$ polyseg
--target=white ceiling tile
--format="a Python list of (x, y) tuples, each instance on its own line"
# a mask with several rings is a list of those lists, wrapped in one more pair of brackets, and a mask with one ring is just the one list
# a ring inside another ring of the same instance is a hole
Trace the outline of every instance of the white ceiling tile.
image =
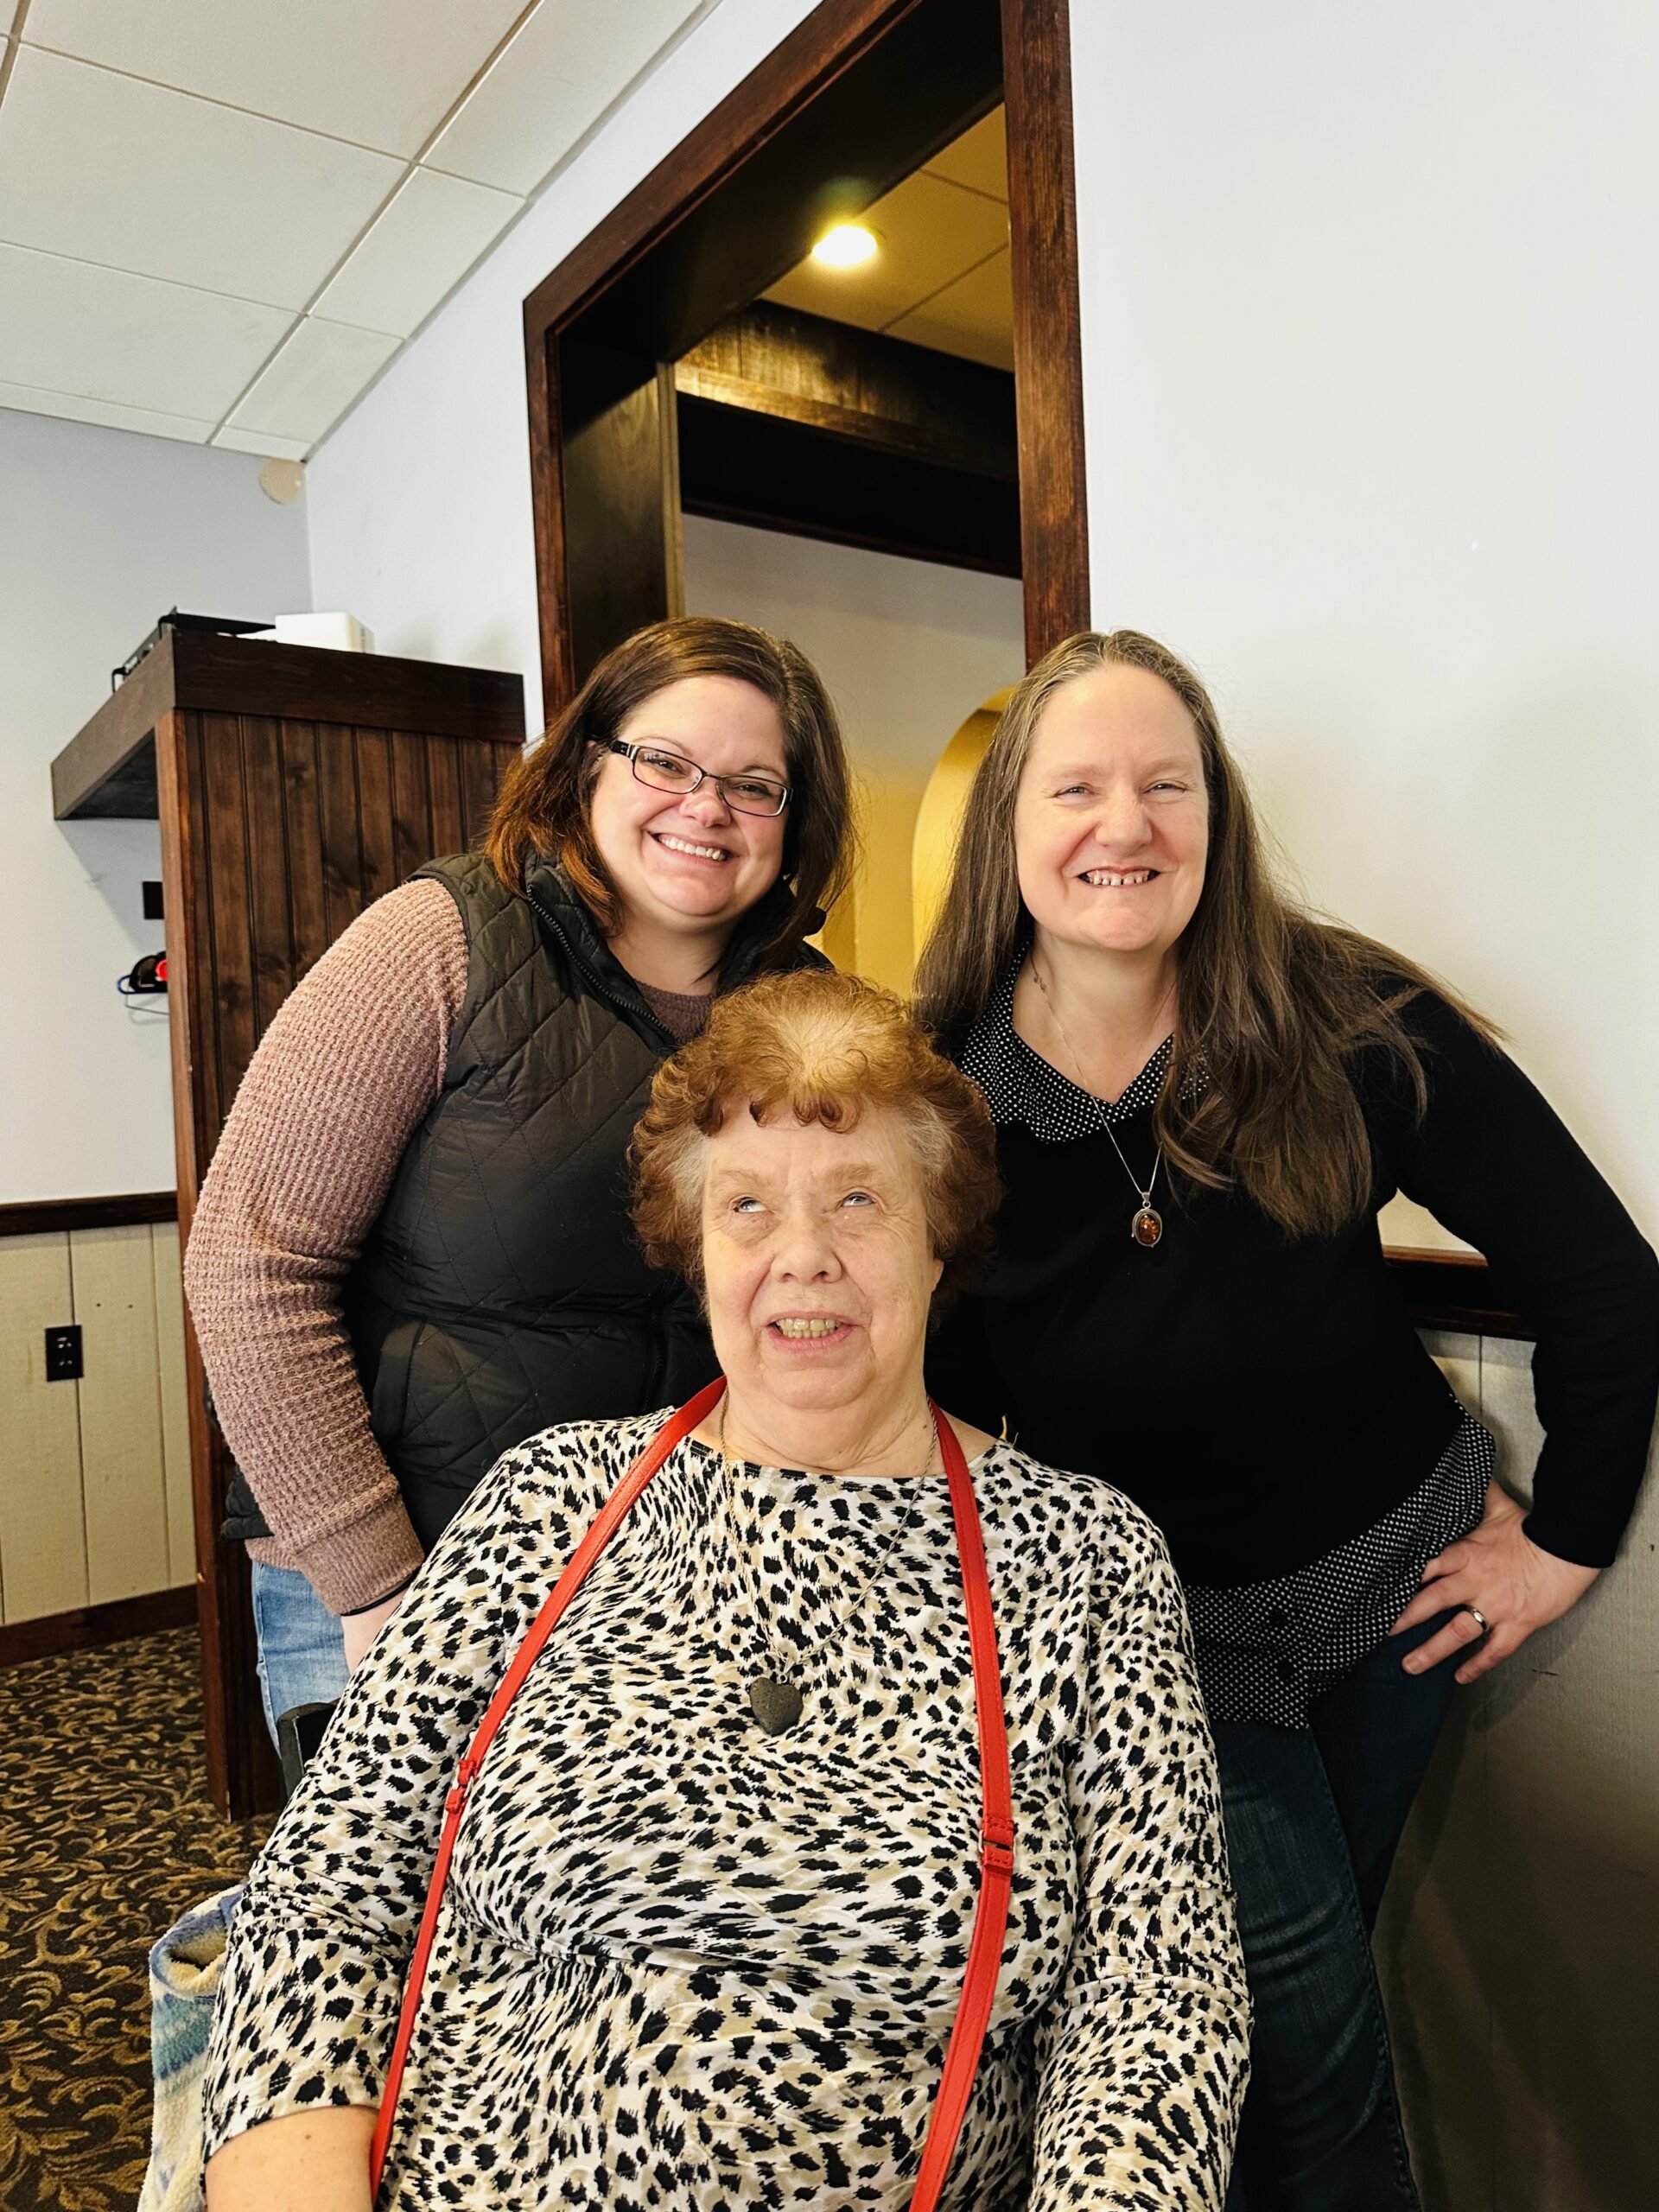
[(0, 240), (281, 306), (302, 308), (350, 246), (402, 174), (398, 160), (24, 46), (18, 56), (0, 115)]
[(1000, 105), (925, 164), (929, 173), (1006, 201), (1008, 197), (1005, 111)]
[(214, 428), (213, 421), (199, 421), (144, 409), (130, 407), (8, 383), (0, 383), (0, 406), (199, 443), (209, 441)]
[(532, 193), (587, 130), (699, 8), (700, 0), (542, 0), (423, 158), (427, 166), (523, 194)]
[(237, 429), (314, 442), (322, 437), (400, 345), (397, 337), (314, 318), (302, 320), (233, 413), (231, 423)]
[(0, 380), (195, 419), (220, 420), (289, 328), (294, 318), (285, 310), (0, 244)]
[(316, 441), (285, 438), (269, 433), (241, 430), (226, 425), (213, 435), (211, 442), (216, 447), (242, 453), (252, 454), (269, 459), (303, 461), (308, 454)]
[(326, 317), (406, 337), (412, 333), (524, 205), (520, 197), (416, 167), (315, 302), (315, 312)]
[(907, 178), (858, 218), (877, 235), (880, 249), (872, 259), (849, 269), (826, 268), (807, 257), (764, 296), (780, 303), (868, 328), (883, 328), (1008, 242), (1008, 210), (1001, 203), (921, 171)]
[(309, 129), (408, 156), (416, 152), (518, 17), (523, 0), (291, 0), (251, 5), (251, 0), (34, 0), (26, 23), (29, 41)]
[(962, 355), (992, 366), (1012, 370), (1014, 365), (1011, 258), (1006, 249), (995, 255), (887, 327), (889, 334), (941, 351)]

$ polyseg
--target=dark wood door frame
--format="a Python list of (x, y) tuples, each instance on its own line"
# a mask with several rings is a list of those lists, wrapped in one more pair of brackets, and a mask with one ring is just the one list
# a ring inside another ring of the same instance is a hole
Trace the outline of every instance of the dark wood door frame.
[(1006, 102), (1027, 652), (1031, 659), (1090, 620), (1068, 0), (825, 0), (549, 275), (524, 302), (524, 323), (544, 709), (550, 718), (601, 652), (637, 624), (677, 610), (677, 493), (671, 364), (798, 262), (828, 219), (866, 207), (1001, 99)]

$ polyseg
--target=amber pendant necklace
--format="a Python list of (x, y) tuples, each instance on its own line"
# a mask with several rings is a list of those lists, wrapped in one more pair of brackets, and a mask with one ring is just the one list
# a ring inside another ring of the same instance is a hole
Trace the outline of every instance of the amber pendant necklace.
[[(753, 1718), (770, 1735), (779, 1735), (795, 1726), (803, 1715), (804, 1695), (803, 1688), (778, 1672), (756, 1677), (748, 1687), (748, 1704)], [(751, 1610), (763, 1641), (776, 1643), (766, 1637), (759, 1577), (747, 1550), (736, 1540), (734, 1463), (727, 1449), (727, 1419), (729, 1391), (721, 1400), (718, 1433), (719, 1453), (727, 1489), (728, 1519), (732, 1527), (734, 1555), (741, 1558), (740, 1574)], [(858, 1587), (853, 1599), (838, 1611), (837, 1626), (849, 1625), (857, 1607), (874, 1586), (876, 1576), (916, 1516), (913, 1500), (880, 1548), (872, 1567)], [(928, 1456), (920, 1473), (925, 1478), (932, 1469), (938, 1442), (930, 1421)]]
[(1141, 1189), (1109, 1123), (1106, 1122), (1103, 1126), (1116, 1152), (1140, 1198), (1140, 1205), (1131, 1218), (1130, 1233), (1135, 1243), (1145, 1249), (1158, 1245), (1163, 1233), (1162, 1216), (1151, 1204), (1153, 1192), (1161, 1164), (1161, 1146), (1157, 1149), (1152, 1177), (1145, 1189)]
[[(1156, 1149), (1154, 1168), (1147, 1185), (1142, 1189), (1123, 1152), (1111, 1124), (1103, 1115), (1102, 1125), (1141, 1202), (1130, 1220), (1130, 1235), (1138, 1246), (1149, 1250), (1160, 1242), (1164, 1226), (1161, 1215), (1150, 1203), (1162, 1163), (1161, 1143)], [(1080, 1087), (1090, 1098), (1096, 1097), (1085, 1081), (1083, 1063), (1059, 1016), (1036, 962), (1034, 951), (1028, 956), (1031, 970), (1047, 1011), (1073, 1063)]]

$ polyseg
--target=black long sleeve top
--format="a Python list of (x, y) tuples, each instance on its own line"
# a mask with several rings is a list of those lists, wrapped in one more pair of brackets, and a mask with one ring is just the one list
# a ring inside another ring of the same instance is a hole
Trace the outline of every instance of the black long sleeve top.
[(1659, 1391), (1659, 1263), (1616, 1196), (1542, 1096), (1513, 1062), (1437, 995), (1421, 993), (1405, 1015), (1422, 1049), (1428, 1103), (1420, 1115), (1408, 1075), (1393, 1055), (1365, 1054), (1354, 1074), (1376, 1164), (1371, 1204), (1338, 1235), (1293, 1239), (1240, 1192), (1160, 1192), (1163, 1239), (1147, 1250), (1128, 1234), (1137, 1193), (1111, 1137), (1137, 1176), (1152, 1172), (1156, 1081), (1137, 1083), (1081, 1134), (1065, 1137), (1037, 1103), (1039, 1084), (1062, 1080), (1012, 1030), (1010, 976), (961, 1055), (991, 1100), (1005, 1188), (995, 1262), (938, 1332), (930, 1364), (931, 1387), (950, 1409), (1010, 1435), (1046, 1463), (1105, 1475), (1160, 1523), (1184, 1576), (1220, 1588), (1290, 1573), (1374, 1526), (1427, 1477), (1458, 1429), (1459, 1409), (1416, 1334), (1382, 1256), (1376, 1211), (1402, 1191), (1487, 1257), (1536, 1333), (1533, 1386), (1545, 1435), (1526, 1532), (1541, 1548), (1586, 1567), (1609, 1563), (1638, 1494)]

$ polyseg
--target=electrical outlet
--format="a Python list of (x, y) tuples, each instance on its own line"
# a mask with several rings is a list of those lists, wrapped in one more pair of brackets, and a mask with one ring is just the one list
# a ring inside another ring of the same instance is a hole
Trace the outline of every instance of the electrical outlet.
[(84, 1374), (81, 1327), (72, 1324), (48, 1328), (45, 1332), (45, 1377), (48, 1382), (80, 1379)]

